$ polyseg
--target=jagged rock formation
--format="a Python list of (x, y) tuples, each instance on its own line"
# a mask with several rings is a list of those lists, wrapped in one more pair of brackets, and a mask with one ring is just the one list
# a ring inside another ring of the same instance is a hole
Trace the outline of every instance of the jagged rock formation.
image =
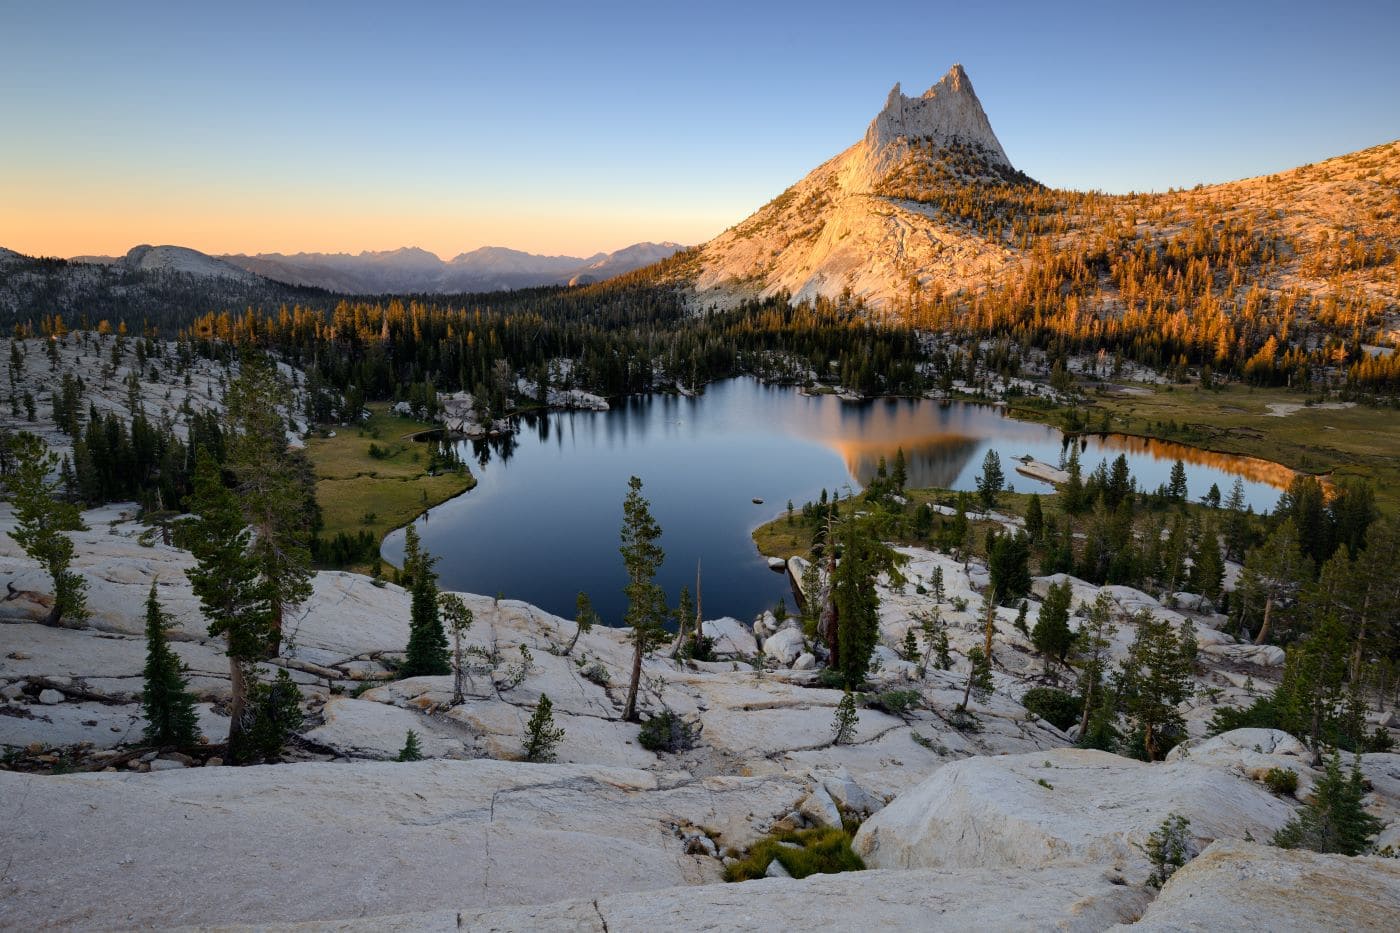
[(750, 217), (697, 250), (683, 268), (695, 290), (697, 305), (727, 306), (747, 298), (789, 293), (795, 301), (850, 294), (878, 302), (909, 296), (912, 290), (938, 286), (950, 291), (992, 276), (1013, 260), (1011, 251), (1003, 245), (968, 237), (940, 222), (936, 211), (913, 200), (884, 193), (886, 186), (912, 162), (936, 161), (961, 174), (999, 178), (1014, 172), (961, 65), (954, 68), (919, 98), (907, 98), (896, 84), (862, 140), (826, 163)]

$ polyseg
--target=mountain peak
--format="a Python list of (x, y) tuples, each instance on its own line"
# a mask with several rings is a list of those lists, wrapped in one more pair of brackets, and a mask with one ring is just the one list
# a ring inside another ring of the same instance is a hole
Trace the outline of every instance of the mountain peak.
[(879, 162), (882, 150), (899, 141), (930, 140), (940, 145), (962, 144), (978, 148), (988, 161), (1010, 168), (1011, 164), (994, 132), (964, 68), (956, 63), (942, 78), (919, 97), (911, 98), (903, 94), (899, 82), (894, 85), (881, 112), (870, 125), (865, 140), (875, 162)]
[(932, 86), (922, 95), (925, 99), (935, 97), (942, 88), (952, 92), (966, 92), (975, 96), (970, 80), (963, 66), (959, 63), (955, 63), (950, 69), (936, 84)]

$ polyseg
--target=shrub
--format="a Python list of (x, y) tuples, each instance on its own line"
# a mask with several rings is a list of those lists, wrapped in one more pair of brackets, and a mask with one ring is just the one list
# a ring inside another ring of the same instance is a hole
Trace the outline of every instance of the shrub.
[(680, 652), (682, 656), (698, 662), (711, 662), (715, 660), (714, 649), (715, 642), (712, 637), (697, 633), (686, 640)]
[(1027, 691), (1020, 702), (1027, 710), (1061, 730), (1066, 730), (1079, 722), (1083, 706), (1082, 698), (1074, 696), (1062, 690), (1046, 687), (1038, 687)]
[(866, 699), (867, 707), (888, 713), (902, 718), (907, 715), (909, 711), (917, 707), (922, 699), (918, 691), (912, 690), (896, 690), (883, 691)]
[(599, 661), (595, 661), (583, 667), (580, 673), (587, 680), (599, 686), (606, 687), (610, 685), (610, 675), (606, 667)]
[(1297, 790), (1299, 783), (1298, 773), (1290, 769), (1272, 767), (1264, 774), (1264, 783), (1272, 793), (1283, 795), (1293, 795)]
[[(783, 832), (761, 839), (740, 859), (725, 868), (724, 880), (733, 882), (764, 878), (769, 865), (775, 859), (795, 878), (804, 878), (810, 875), (864, 870), (865, 865), (851, 848), (851, 835), (843, 829), (831, 828), (818, 828), (791, 832)], [(795, 844), (798, 848), (782, 845), (781, 843)]]
[(257, 760), (274, 761), (279, 759), (289, 738), (303, 724), (303, 716), (300, 706), (301, 694), (286, 669), (279, 669), (275, 679), (269, 683), (254, 683), (250, 688), (245, 714), (252, 718), (237, 748), (230, 749), (232, 759), (242, 763)]
[(674, 753), (694, 748), (697, 730), (694, 725), (685, 721), (679, 714), (667, 709), (643, 722), (639, 735), (639, 744), (649, 751)]
[(1149, 885), (1160, 888), (1173, 873), (1195, 855), (1193, 843), (1188, 833), (1189, 819), (1176, 813), (1168, 816), (1156, 831), (1150, 834), (1143, 850), (1153, 866), (1153, 871), (1148, 880)]

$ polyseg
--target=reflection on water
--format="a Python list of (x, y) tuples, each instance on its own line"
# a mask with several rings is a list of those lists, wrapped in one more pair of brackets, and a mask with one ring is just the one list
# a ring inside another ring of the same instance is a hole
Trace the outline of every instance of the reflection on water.
[[(657, 396), (622, 400), (609, 412), (566, 412), (528, 417), (514, 437), (459, 443), (458, 454), (473, 464), (479, 485), (469, 493), (435, 509), (418, 526), (448, 588), (523, 599), (570, 618), (578, 590), (587, 590), (606, 621), (618, 622), (624, 606), (618, 532), (628, 476), (640, 475), (660, 526), (667, 557), (659, 579), (673, 602), (682, 584), (693, 585), (697, 563), (703, 562), (705, 615), (747, 618), (786, 595), (783, 577), (769, 571), (748, 540), (753, 526), (781, 514), (786, 503), (815, 500), (823, 488), (848, 494), (870, 480), (880, 459), (905, 451), (910, 485), (972, 489), (987, 449), (997, 449), (1009, 480), (1021, 491), (1050, 488), (1014, 471), (1012, 460), (1026, 454), (1049, 463), (1062, 463), (1065, 439), (1056, 428), (1004, 418), (994, 407), (920, 400), (880, 400), (858, 404), (737, 378), (713, 385), (700, 397)], [(1293, 474), (1276, 465), (1133, 438), (1109, 436), (1081, 439), (1083, 470), (1124, 452), (1141, 487), (1152, 489), (1167, 482), (1173, 459), (1186, 462), (1190, 495), (1199, 499), (1213, 483), (1226, 493), (1236, 474), (1246, 478), (1246, 497), (1256, 510), (1270, 508)], [(386, 540), (385, 555), (396, 563), (403, 550), (401, 531)]]
[(1288, 487), (1297, 474), (1294, 470), (1273, 461), (1203, 449), (1172, 442), (1137, 436), (1123, 435), (1101, 435), (1094, 438), (1098, 448), (1146, 456), (1158, 461), (1170, 462), (1178, 459), (1189, 465), (1207, 467), (1281, 490)]

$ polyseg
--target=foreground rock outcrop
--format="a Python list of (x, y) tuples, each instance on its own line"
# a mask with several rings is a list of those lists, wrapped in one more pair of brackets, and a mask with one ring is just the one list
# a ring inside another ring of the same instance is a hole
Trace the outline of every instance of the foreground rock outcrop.
[(1256, 930), (1284, 933), (1321, 931), (1394, 931), (1400, 923), (1400, 861), (1393, 859), (1323, 855), (1307, 851), (1286, 851), (1268, 846), (1235, 841), (1218, 841), (1174, 874), (1133, 930), (1163, 933), (1167, 931)]
[(1190, 819), (1190, 832), (1200, 847), (1216, 839), (1268, 838), (1291, 818), (1292, 808), (1253, 783), (1217, 768), (1183, 762), (1153, 765), (1093, 750), (1060, 749), (1043, 753), (971, 758), (947, 765), (925, 781), (894, 800), (860, 828), (853, 847), (874, 868), (1039, 867), (1050, 865), (1096, 865), (1115, 870), (1134, 883), (1144, 881), (1149, 869), (1142, 848), (1148, 836), (1173, 812)]
[(1099, 872), (1082, 868), (1051, 871), (880, 871), (790, 879), (767, 879), (739, 885), (720, 885), (616, 895), (533, 907), (446, 911), (368, 918), (359, 921), (300, 924), (285, 929), (356, 931), (585, 931), (589, 933), (644, 933), (681, 928), (765, 933), (782, 929), (959, 930), (1029, 931), (1033, 930), (1094, 931), (1135, 918), (1149, 899), (1144, 892), (1112, 883)]
[(299, 764), (245, 768), (206, 768), (153, 773), (44, 776), (0, 772), (0, 821), (8, 837), (0, 882), (0, 928), (48, 926), (93, 928), (275, 922), (547, 902), (718, 881), (719, 862), (687, 853), (680, 826), (703, 826), (712, 837), (743, 846), (756, 835), (755, 823), (792, 810), (802, 789), (788, 781), (735, 777), (700, 780), (629, 770), (476, 760), (413, 763)]

